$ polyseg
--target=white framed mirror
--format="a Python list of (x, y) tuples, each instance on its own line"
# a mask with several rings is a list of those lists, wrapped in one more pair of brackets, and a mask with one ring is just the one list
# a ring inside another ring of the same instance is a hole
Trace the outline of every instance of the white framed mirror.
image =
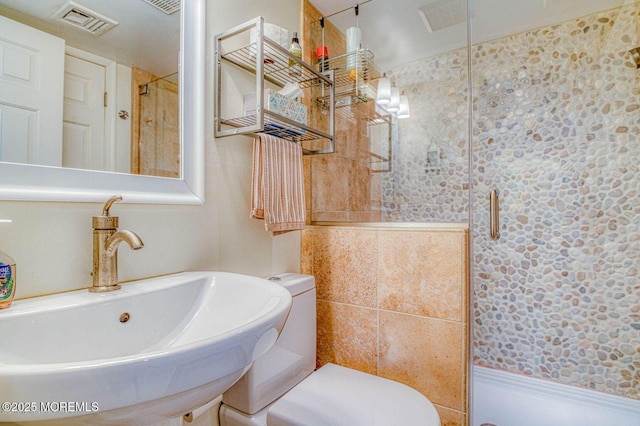
[(122, 195), (125, 202), (141, 203), (192, 204), (204, 203), (204, 149), (205, 119), (204, 115), (205, 71), (205, 0), (182, 0), (180, 14), (180, 47), (178, 63), (178, 96), (179, 170), (176, 178), (105, 171), (98, 171), (67, 167), (27, 164), (15, 162), (0, 162), (0, 200), (59, 201), (98, 202), (103, 201), (116, 194)]

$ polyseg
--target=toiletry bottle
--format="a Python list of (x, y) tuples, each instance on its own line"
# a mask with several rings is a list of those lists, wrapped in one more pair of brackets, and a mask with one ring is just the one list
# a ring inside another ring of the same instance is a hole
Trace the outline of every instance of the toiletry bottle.
[(316, 55), (317, 59), (318, 69), (321, 72), (327, 71), (329, 70), (328, 55), (328, 48), (325, 46), (318, 46), (316, 49)]
[(4, 309), (10, 306), (14, 297), (16, 286), (16, 265), (14, 260), (8, 255), (0, 250), (0, 309)]
[(356, 27), (351, 27), (346, 30), (346, 47), (347, 59), (346, 63), (350, 78), (355, 82), (355, 78), (351, 78), (352, 74), (355, 75), (355, 71), (354, 73), (350, 72), (357, 69), (359, 60), (359, 51), (361, 40), (361, 32), (360, 28)]
[[(302, 50), (299, 41), (297, 32), (293, 32), (293, 35), (291, 45), (289, 49), (289, 53), (297, 58), (301, 60), (302, 58)], [(290, 58), (288, 62), (289, 67), (291, 67), (291, 75), (298, 75), (301, 73), (300, 66), (294, 59)]]

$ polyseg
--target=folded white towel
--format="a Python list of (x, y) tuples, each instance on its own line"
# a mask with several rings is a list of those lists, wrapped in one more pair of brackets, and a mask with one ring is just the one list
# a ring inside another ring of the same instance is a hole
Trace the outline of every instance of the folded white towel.
[(302, 150), (299, 144), (266, 134), (260, 134), (254, 139), (253, 156), (253, 170), (251, 196), (251, 218), (265, 219), (265, 229), (275, 236), (290, 231), (304, 229), (305, 223), (304, 181), (302, 159)]

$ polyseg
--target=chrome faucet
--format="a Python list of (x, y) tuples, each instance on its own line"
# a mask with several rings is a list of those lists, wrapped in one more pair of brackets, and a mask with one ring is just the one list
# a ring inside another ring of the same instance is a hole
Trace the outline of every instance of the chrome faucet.
[(101, 216), (94, 216), (92, 220), (93, 228), (93, 285), (89, 289), (90, 292), (107, 292), (122, 288), (118, 283), (117, 264), (117, 250), (120, 243), (124, 241), (134, 250), (142, 248), (144, 244), (138, 235), (131, 231), (125, 230), (117, 230), (119, 223), (119, 217), (110, 216), (109, 211), (112, 204), (122, 200), (122, 196), (114, 196), (107, 201), (103, 209)]

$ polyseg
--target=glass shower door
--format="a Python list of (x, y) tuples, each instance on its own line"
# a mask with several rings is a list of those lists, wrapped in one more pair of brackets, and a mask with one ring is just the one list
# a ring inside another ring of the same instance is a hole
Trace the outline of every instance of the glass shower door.
[[(637, 273), (640, 266), (640, 74), (636, 49), (640, 44), (640, 4), (625, 2), (544, 2), (502, 6), (500, 15), (488, 15), (486, 5), (472, 7), (473, 148), (472, 169), (473, 191), (473, 252), (472, 263), (474, 290), (474, 364), (640, 400), (640, 284)], [(490, 192), (498, 190), (500, 222), (498, 239), (490, 238)], [(520, 33), (498, 34), (498, 21), (507, 15)]]
[(135, 171), (140, 174), (169, 177), (181, 177), (181, 151), (179, 129), (179, 105), (177, 73), (163, 78), (156, 78), (140, 86), (139, 99), (139, 123), (136, 123), (139, 131), (134, 139), (137, 142), (134, 147), (134, 153)]

